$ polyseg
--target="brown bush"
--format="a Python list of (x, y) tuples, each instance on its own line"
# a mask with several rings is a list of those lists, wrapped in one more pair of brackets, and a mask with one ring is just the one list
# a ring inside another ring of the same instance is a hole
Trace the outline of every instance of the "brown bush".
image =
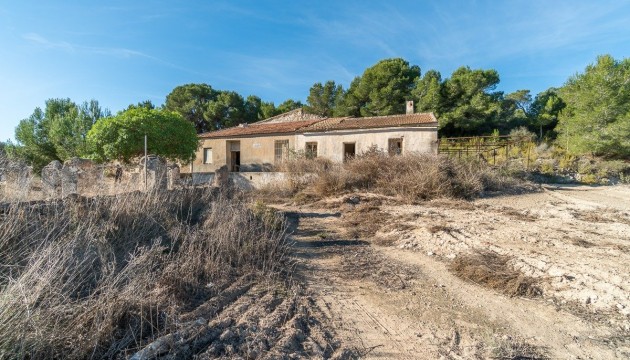
[(291, 196), (304, 191), (320, 197), (337, 195), (349, 192), (366, 191), (391, 196), (397, 196), (409, 202), (439, 198), (451, 198), (470, 199), (478, 196), (485, 191), (500, 191), (523, 188), (522, 181), (510, 176), (503, 171), (497, 170), (482, 162), (474, 160), (463, 160), (452, 159), (442, 155), (426, 154), (407, 154), (403, 156), (392, 156), (375, 148), (369, 150), (342, 164), (319, 158), (309, 159), (302, 157), (294, 157), (278, 166), (277, 170), (288, 173), (288, 180), (282, 186), (282, 192), (275, 188), (274, 193)]
[(192, 189), (162, 193), (132, 193), (115, 197), (84, 198), (76, 197), (57, 201), (3, 204), (0, 211), (0, 358), (111, 358), (123, 356), (130, 349), (148, 342), (173, 326), (178, 320), (178, 314), (214, 289), (230, 283), (236, 276), (254, 273), (273, 277), (284, 270), (287, 247), (284, 238), (284, 225), (271, 218), (273, 214), (254, 214), (243, 201), (201, 189)]
[(461, 256), (455, 259), (450, 265), (450, 269), (453, 273), (461, 278), (471, 281), (479, 285), (494, 289), (510, 296), (514, 296), (535, 297), (543, 294), (536, 279), (524, 275), (518, 271), (514, 270), (508, 263), (511, 258), (492, 252), (479, 252), (477, 253)]

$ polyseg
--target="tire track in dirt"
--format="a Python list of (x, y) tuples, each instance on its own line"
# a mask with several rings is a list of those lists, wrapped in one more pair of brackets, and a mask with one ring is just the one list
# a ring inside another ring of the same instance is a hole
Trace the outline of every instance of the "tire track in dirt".
[(175, 329), (146, 345), (129, 358), (133, 360), (156, 359), (221, 359), (230, 358), (247, 359), (330, 358), (343, 360), (352, 358), (352, 353), (340, 348), (340, 343), (329, 329), (328, 320), (325, 314), (319, 310), (316, 303), (297, 288), (280, 284), (266, 283), (252, 276), (245, 276), (180, 318), (181, 322)]
[[(444, 262), (449, 260), (405, 250), (371, 246), (367, 241), (347, 238), (341, 213), (328, 210), (287, 208), (294, 223), (294, 238), (296, 242), (296, 255), (301, 261), (298, 271), (320, 308), (324, 310), (344, 342), (355, 347), (364, 358), (385, 358), (400, 359), (437, 358), (452, 359), (485, 358), (515, 351), (532, 357), (612, 359), (628, 356), (627, 347), (617, 348), (615, 344), (625, 344), (623, 340), (615, 340), (615, 332), (608, 328), (573, 315), (547, 299), (532, 300), (508, 297), (463, 281), (449, 273)], [(470, 240), (477, 241), (480, 235), (476, 230), (460, 229), (447, 223), (439, 210), (429, 210), (430, 216), (443, 224), (439, 230), (450, 236), (464, 252), (470, 249)], [(477, 210), (498, 217), (513, 217), (524, 225), (536, 220), (536, 214), (492, 207)], [(386, 226), (396, 227), (395, 220)]]

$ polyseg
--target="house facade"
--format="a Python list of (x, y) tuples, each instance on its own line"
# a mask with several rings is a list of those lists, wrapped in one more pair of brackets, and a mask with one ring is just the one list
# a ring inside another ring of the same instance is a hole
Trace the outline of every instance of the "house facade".
[(437, 120), (432, 113), (417, 113), (398, 115), (357, 118), (346, 117), (336, 118), (324, 118), (304, 113), (301, 108), (263, 121), (205, 133), (199, 135), (200, 145), (191, 169), (182, 168), (182, 172), (207, 173), (213, 172), (223, 166), (227, 166), (230, 172), (249, 172), (270, 171), (274, 165), (287, 159), (292, 152), (303, 152), (306, 156), (327, 158), (340, 162), (366, 151), (374, 146), (393, 155), (409, 153), (437, 153)]

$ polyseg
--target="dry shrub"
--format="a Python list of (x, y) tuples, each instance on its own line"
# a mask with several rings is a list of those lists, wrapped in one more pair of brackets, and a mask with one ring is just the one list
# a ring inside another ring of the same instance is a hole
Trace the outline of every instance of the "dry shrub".
[(390, 215), (381, 211), (379, 206), (368, 203), (356, 205), (351, 211), (343, 212), (342, 219), (347, 236), (351, 238), (371, 238), (376, 234), (391, 217)]
[(549, 359), (549, 357), (544, 354), (542, 349), (529, 343), (519, 339), (514, 339), (510, 337), (503, 337), (493, 340), (489, 346), (490, 354), (490, 358), (495, 359), (523, 359), (540, 360)]
[(542, 295), (542, 291), (536, 279), (524, 275), (520, 272), (513, 269), (509, 264), (510, 258), (493, 252), (480, 252), (472, 254), (464, 255), (457, 258), (449, 265), (449, 269), (456, 275), (461, 278), (471, 281), (479, 285), (500, 291), (509, 296), (515, 296), (534, 297)]
[(137, 192), (118, 196), (93, 198), (73, 197), (58, 201), (2, 204), (0, 212), (0, 358), (106, 358), (123, 357), (138, 346), (145, 344), (174, 326), (180, 313), (239, 276), (247, 274), (258, 274), (271, 278), (284, 270), (287, 248), (284, 235), (284, 225), (270, 218), (272, 214), (256, 215), (240, 200), (205, 189), (190, 189), (177, 191), (145, 194)]
[(324, 196), (341, 193), (345, 191), (369, 191), (403, 198), (410, 202), (444, 197), (461, 198), (467, 199), (477, 197), (484, 189), (484, 182), (480, 168), (486, 165), (479, 163), (461, 162), (442, 156), (430, 154), (411, 154), (403, 156), (390, 156), (386, 153), (375, 151), (371, 151), (365, 154), (360, 155), (342, 165), (333, 166), (330, 171), (319, 174), (314, 184), (314, 190)]
[(470, 199), (478, 196), (485, 191), (502, 191), (510, 189), (521, 188), (521, 181), (497, 171), (483, 162), (472, 160), (461, 161), (441, 155), (412, 153), (401, 156), (392, 156), (373, 147), (367, 151), (344, 163), (334, 163), (329, 160), (320, 158), (310, 159), (303, 157), (294, 157), (276, 167), (277, 171), (284, 171), (287, 175), (287, 182), (275, 186), (280, 186), (285, 190), (276, 190), (275, 194), (285, 194), (292, 196), (306, 191), (313, 195), (321, 197), (337, 195), (349, 192), (365, 191), (390, 196), (396, 196), (410, 202), (440, 198), (449, 198)]

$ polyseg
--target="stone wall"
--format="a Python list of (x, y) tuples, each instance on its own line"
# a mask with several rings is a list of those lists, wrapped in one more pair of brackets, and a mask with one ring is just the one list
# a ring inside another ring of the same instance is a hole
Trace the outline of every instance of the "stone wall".
[(3, 189), (3, 199), (24, 199), (28, 197), (31, 191), (32, 173), (32, 168), (20, 163), (6, 163), (0, 170), (0, 179)]
[[(74, 158), (66, 161), (63, 165), (56, 160), (43, 168), (41, 175), (42, 183), (42, 192), (45, 198), (65, 197), (74, 194), (86, 196), (107, 195), (145, 190), (145, 182), (144, 159), (140, 159), (140, 163), (132, 164), (98, 164), (86, 159)], [(181, 186), (179, 167), (175, 164), (168, 164), (160, 158), (155, 156), (148, 156), (146, 183), (148, 190), (162, 190), (171, 189)], [(11, 178), (10, 183), (18, 183), (15, 179)], [(18, 176), (15, 172), (13, 177)]]

